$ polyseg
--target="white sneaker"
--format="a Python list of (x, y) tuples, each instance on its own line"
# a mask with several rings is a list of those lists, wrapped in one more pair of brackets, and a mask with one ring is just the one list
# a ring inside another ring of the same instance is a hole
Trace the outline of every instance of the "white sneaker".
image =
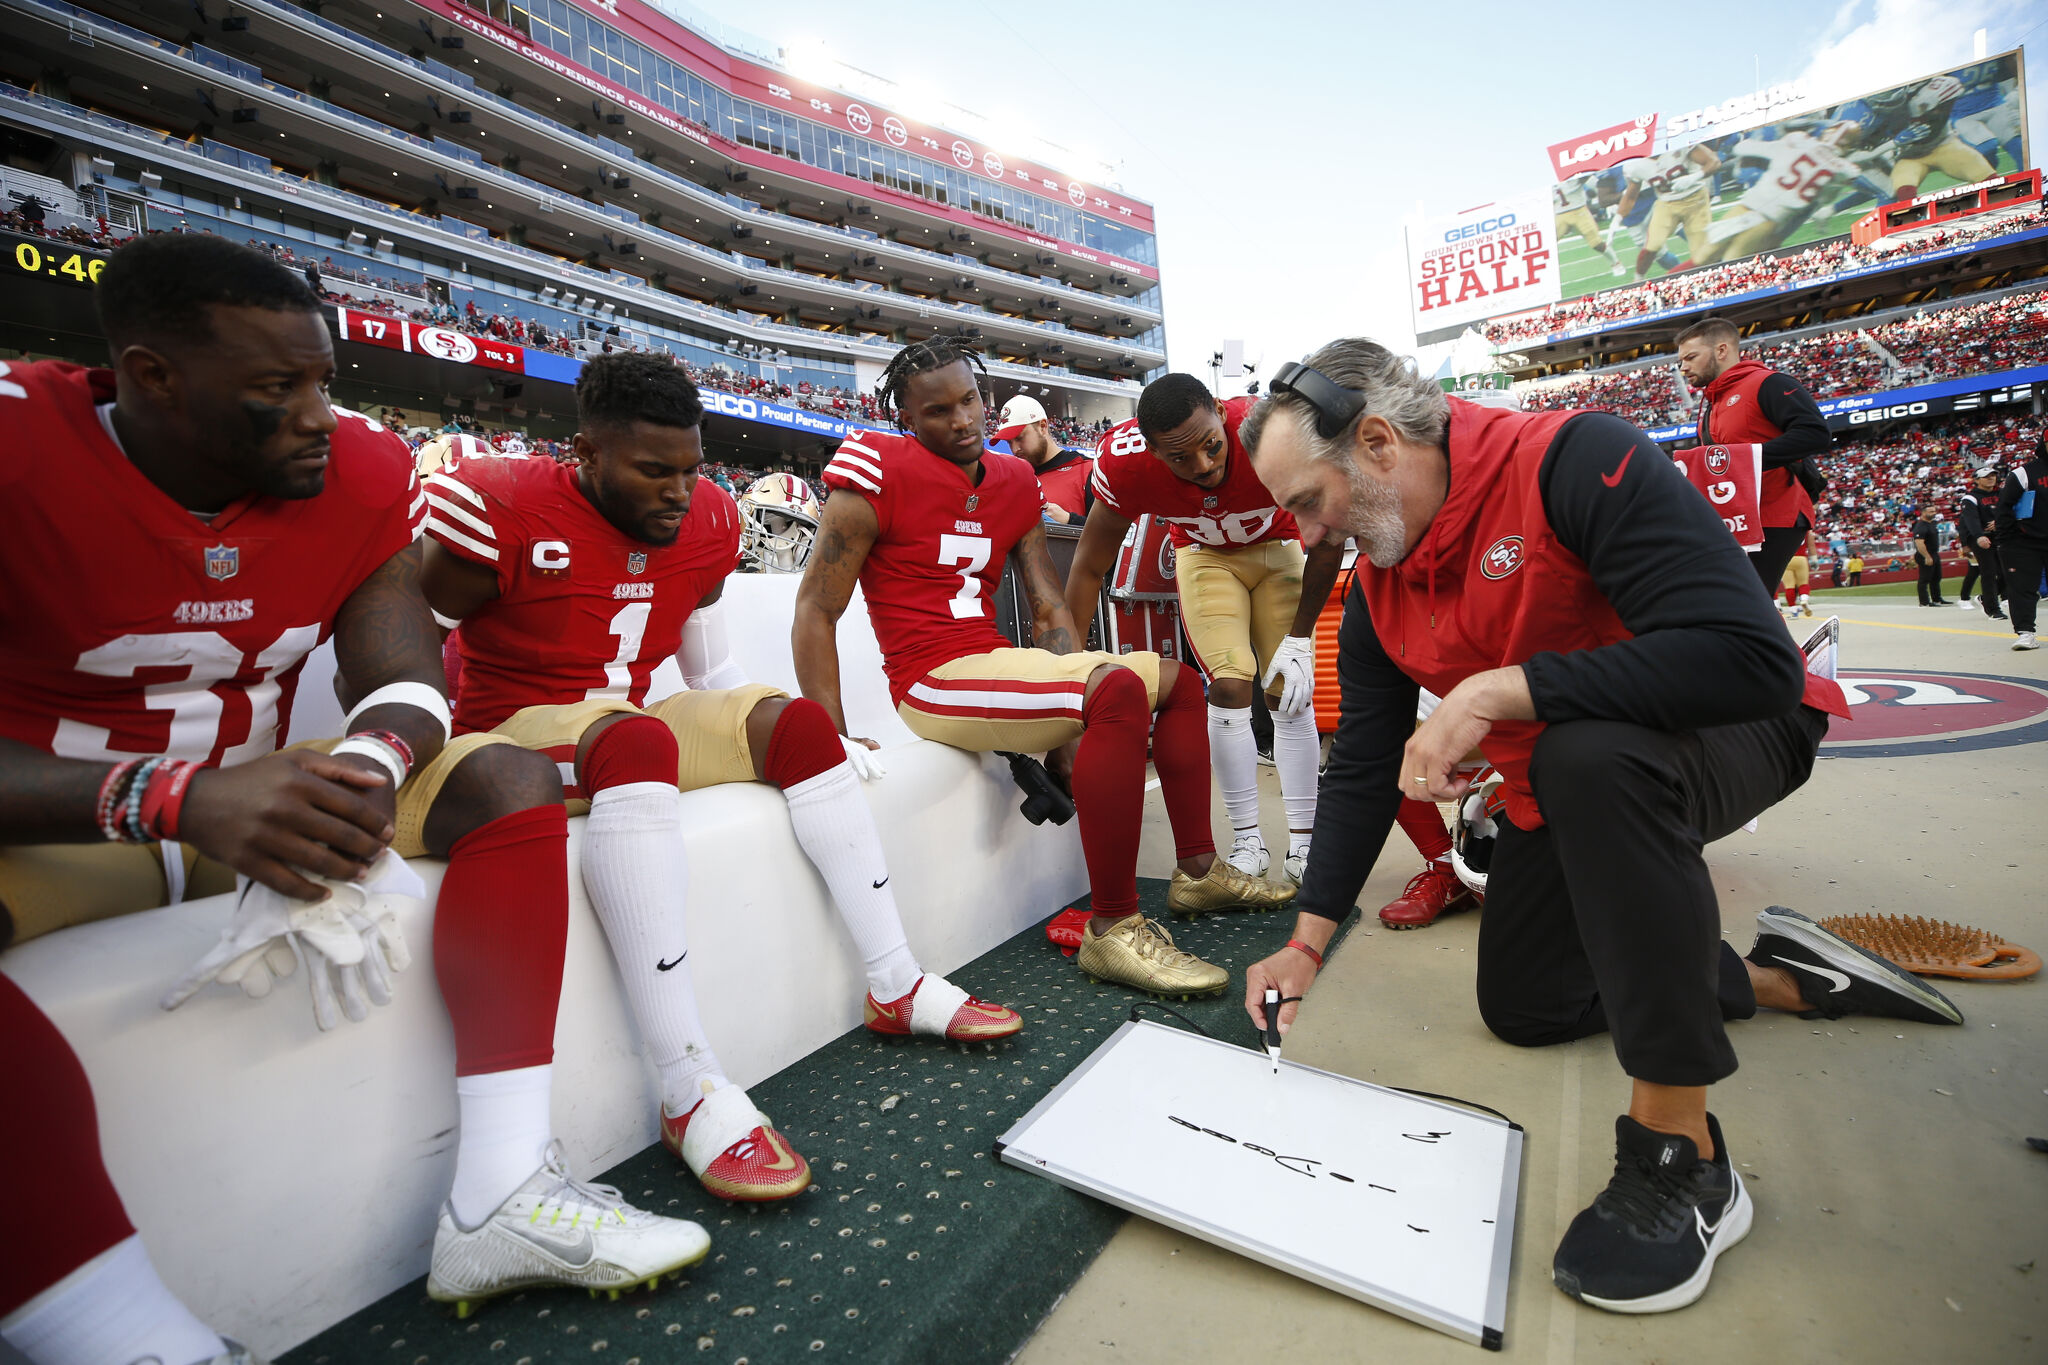
[(1271, 865), (1270, 853), (1258, 834), (1238, 836), (1226, 861), (1241, 872), (1253, 877), (1263, 877)]
[(2034, 632), (2019, 632), (2016, 637), (2011, 649), (2015, 651), (2027, 651), (2036, 650), (2040, 647)]
[(656, 1216), (627, 1205), (616, 1188), (575, 1180), (567, 1170), (559, 1142), (553, 1142), (542, 1167), (481, 1224), (466, 1230), (456, 1222), (451, 1205), (443, 1205), (436, 1232), (426, 1292), (434, 1300), (455, 1303), (457, 1317), (467, 1317), (477, 1302), (505, 1293), (536, 1287), (565, 1286), (609, 1291), (612, 1298), (643, 1283), (652, 1290), (663, 1276), (696, 1264), (707, 1255), (711, 1239), (695, 1222)]
[(1298, 885), (1302, 883), (1307, 861), (1307, 850), (1289, 852), (1283, 863), (1284, 871), (1289, 880)]
[(1959, 599), (1957, 604), (1960, 609), (1968, 611), (1977, 605), (1973, 599), (1967, 597)]

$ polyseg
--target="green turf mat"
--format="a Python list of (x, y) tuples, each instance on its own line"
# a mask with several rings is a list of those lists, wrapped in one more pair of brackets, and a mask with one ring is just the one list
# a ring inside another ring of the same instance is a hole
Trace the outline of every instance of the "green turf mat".
[[(816, 1183), (797, 1198), (763, 1206), (734, 1205), (708, 1197), (682, 1165), (657, 1144), (598, 1177), (644, 1209), (698, 1221), (714, 1238), (709, 1258), (678, 1281), (611, 1301), (569, 1291), (535, 1291), (490, 1301), (466, 1321), (425, 1297), (423, 1279), (355, 1314), (283, 1357), (291, 1365), (458, 1362), (522, 1365), (572, 1361), (770, 1365), (774, 1362), (999, 1362), (1010, 1358), (1106, 1243), (1125, 1216), (1121, 1211), (997, 1162), (992, 1143), (1125, 1020), (1140, 994), (1090, 981), (1035, 926), (948, 976), (965, 991), (1016, 1007), (1027, 1021), (1023, 1033), (1002, 1043), (962, 1045), (927, 1039), (889, 1040), (855, 1029), (748, 1091), (812, 1164)], [(1232, 971), (1232, 987), (1218, 998), (1170, 1005), (1220, 1037), (1257, 1044), (1241, 1006), (1242, 970), (1282, 946), (1294, 921), (1291, 911), (1166, 921), (1180, 946)], [(1146, 880), (1139, 885), (1144, 913), (1163, 918), (1166, 882)]]

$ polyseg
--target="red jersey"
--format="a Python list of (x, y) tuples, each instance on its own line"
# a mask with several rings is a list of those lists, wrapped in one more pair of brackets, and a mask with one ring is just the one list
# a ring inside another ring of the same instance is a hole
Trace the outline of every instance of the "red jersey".
[(1092, 481), (1095, 496), (1129, 521), (1147, 513), (1167, 523), (1169, 536), (1176, 548), (1236, 549), (1270, 540), (1299, 539), (1298, 527), (1259, 479), (1238, 434), (1243, 420), (1256, 400), (1240, 396), (1223, 402), (1227, 446), (1224, 482), (1207, 490), (1180, 478), (1150, 451), (1134, 417), (1111, 429), (1101, 440)]
[(208, 519), (183, 509), (134, 468), (111, 433), (114, 374), (61, 362), (0, 362), (0, 503), (11, 510), (0, 544), (0, 639), (0, 734), (63, 757), (104, 762), (156, 754), (229, 766), (272, 753), (286, 727), (304, 657), (331, 634), (336, 614), (355, 589), (413, 540), (425, 505), (404, 440), (359, 414), (340, 411), (321, 494), (298, 500), (249, 495)]
[(1737, 542), (1746, 552), (1760, 551), (1764, 539), (1760, 500), (1763, 473), (1760, 443), (1729, 446), (1718, 445), (1674, 451), (1672, 458), (1682, 473), (1710, 501)]
[(869, 614), (883, 654), (893, 700), (900, 704), (910, 687), (939, 664), (1012, 645), (995, 627), (992, 598), (1011, 547), (1040, 522), (1041, 493), (1030, 464), (1018, 457), (984, 450), (979, 484), (961, 467), (928, 451), (913, 436), (859, 432), (842, 443), (824, 472), (824, 483), (837, 492), (861, 495), (874, 507), (880, 531), (859, 575)]
[(1035, 470), (1045, 504), (1060, 508), (1076, 520), (1085, 517), (1087, 509), (1087, 491), (1093, 472), (1093, 461), (1079, 451), (1062, 451), (1045, 466)]
[(697, 478), (675, 542), (654, 546), (618, 530), (584, 497), (575, 467), (543, 458), (509, 457), (464, 461), (457, 469), (428, 476), (426, 534), (449, 552), (495, 571), (500, 595), (467, 616), (456, 633), (462, 666), (453, 722), (458, 733), (493, 729), (519, 709), (609, 697), (643, 705), (655, 667), (678, 651), (684, 624), (698, 603), (731, 573), (739, 560), (740, 518), (732, 497), (707, 477)]

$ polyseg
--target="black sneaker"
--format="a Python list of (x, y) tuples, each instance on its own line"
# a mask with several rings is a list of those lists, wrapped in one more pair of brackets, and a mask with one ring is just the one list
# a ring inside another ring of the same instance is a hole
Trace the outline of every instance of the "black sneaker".
[(1553, 1280), (1562, 1292), (1584, 1303), (1607, 1311), (1642, 1314), (1669, 1311), (1688, 1306), (1704, 1295), (1717, 1256), (1744, 1238), (1752, 1226), (1753, 1204), (1731, 1161), (1717, 1119), (1709, 1113), (1707, 1125), (1718, 1155), (1703, 1161), (1692, 1139), (1654, 1132), (1625, 1115), (1616, 1119), (1616, 1170), (1606, 1189), (1574, 1219), (1554, 1255)]
[(1805, 1017), (1838, 1018), (1848, 1014), (1878, 1015), (1934, 1024), (1961, 1024), (1964, 1016), (1948, 998), (1903, 968), (1836, 935), (1805, 916), (1784, 907), (1772, 906), (1759, 914), (1759, 934), (1747, 960), (1761, 966), (1786, 968), (1798, 983), (1802, 996), (1811, 1008)]

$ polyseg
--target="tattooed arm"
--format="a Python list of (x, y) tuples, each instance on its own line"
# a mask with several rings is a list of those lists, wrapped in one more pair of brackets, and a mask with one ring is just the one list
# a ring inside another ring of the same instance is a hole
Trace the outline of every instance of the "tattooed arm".
[(796, 600), (792, 636), (794, 662), (802, 695), (822, 705), (842, 734), (848, 733), (842, 704), (835, 627), (847, 606), (867, 556), (879, 534), (879, 522), (873, 504), (853, 490), (841, 490), (826, 503), (820, 527)]
[(1026, 588), (1033, 611), (1033, 639), (1036, 646), (1055, 654), (1071, 654), (1079, 648), (1073, 618), (1068, 609), (1061, 583), (1053, 566), (1042, 525), (1033, 525), (1012, 549), (1012, 560)]

